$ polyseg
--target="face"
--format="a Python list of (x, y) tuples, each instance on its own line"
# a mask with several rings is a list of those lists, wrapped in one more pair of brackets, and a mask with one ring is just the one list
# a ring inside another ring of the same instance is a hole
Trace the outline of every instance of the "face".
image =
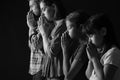
[(95, 45), (98, 47), (100, 47), (102, 45), (103, 41), (103, 37), (104, 37), (101, 33), (100, 31), (95, 31), (95, 33), (88, 36), (89, 37), (89, 41), (90, 41)]
[(34, 0), (30, 0), (29, 2), (30, 10), (32, 10), (35, 15), (39, 15), (40, 10), (39, 9), (38, 5), (37, 4)]
[(40, 5), (41, 10), (43, 15), (49, 20), (53, 20), (54, 16), (54, 12), (55, 12), (53, 7), (51, 5), (50, 7), (48, 6), (43, 2), (41, 2)]
[(69, 35), (72, 39), (75, 38), (76, 38), (77, 34), (76, 24), (67, 20), (66, 22), (67, 30)]

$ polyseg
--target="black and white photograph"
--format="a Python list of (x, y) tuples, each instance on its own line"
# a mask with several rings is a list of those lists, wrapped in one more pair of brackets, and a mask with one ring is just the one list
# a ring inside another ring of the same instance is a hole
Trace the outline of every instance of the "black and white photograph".
[(1, 43), (1, 62), (1, 80), (120, 80), (120, 28), (119, 1), (117, 0), (3, 0), (1, 3), (0, 13), (2, 13), (1, 16), (1, 39), (0, 37)]

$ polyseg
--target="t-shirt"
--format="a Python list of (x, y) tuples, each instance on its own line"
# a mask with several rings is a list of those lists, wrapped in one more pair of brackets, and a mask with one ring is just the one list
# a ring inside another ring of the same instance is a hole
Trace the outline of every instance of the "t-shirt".
[[(120, 80), (120, 51), (117, 47), (113, 47), (110, 49), (102, 56), (100, 61), (103, 66), (107, 64), (111, 64), (117, 67), (118, 67), (117, 71), (116, 71), (114, 76), (113, 79), (114, 80)], [(90, 80), (98, 80), (94, 70), (93, 70), (92, 74), (90, 78)]]
[(87, 66), (88, 60), (86, 50), (86, 45), (83, 43), (79, 45), (75, 51), (71, 58), (73, 60), (69, 61), (72, 63), (75, 58), (76, 61), (77, 59), (79, 63), (78, 64), (78, 65), (82, 65), (83, 63), (83, 65), (79, 71), (76, 75), (72, 80), (88, 80), (85, 74), (85, 73)]

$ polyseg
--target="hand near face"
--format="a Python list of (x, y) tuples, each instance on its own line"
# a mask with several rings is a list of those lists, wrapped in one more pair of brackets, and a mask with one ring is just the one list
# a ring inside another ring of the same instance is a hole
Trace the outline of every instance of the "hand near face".
[(42, 35), (42, 36), (47, 35), (48, 35), (48, 33), (49, 27), (44, 24), (46, 24), (44, 20), (44, 17), (42, 15), (39, 19), (38, 24), (39, 30)]
[(26, 17), (27, 19), (27, 24), (29, 28), (35, 28), (37, 26), (37, 22), (35, 21), (34, 16), (32, 12), (33, 11), (29, 11)]
[(63, 33), (61, 39), (61, 46), (63, 50), (67, 50), (69, 48), (70, 44), (70, 38), (67, 32), (67, 31)]
[(86, 49), (88, 58), (90, 60), (93, 58), (97, 57), (98, 59), (98, 52), (96, 46), (94, 44), (90, 43), (91, 44), (88, 44)]

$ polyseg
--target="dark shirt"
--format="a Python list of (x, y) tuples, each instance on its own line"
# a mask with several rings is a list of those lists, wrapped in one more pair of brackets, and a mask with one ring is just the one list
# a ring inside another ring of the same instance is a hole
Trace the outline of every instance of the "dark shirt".
[(86, 50), (86, 45), (83, 43), (82, 43), (78, 45), (74, 52), (74, 53), (70, 58), (70, 63), (72, 63), (74, 59), (78, 60), (79, 61), (78, 64), (79, 65), (83, 64), (82, 68), (81, 68), (77, 74), (73, 79), (74, 80), (88, 80), (85, 74), (85, 72), (87, 68), (88, 60)]

